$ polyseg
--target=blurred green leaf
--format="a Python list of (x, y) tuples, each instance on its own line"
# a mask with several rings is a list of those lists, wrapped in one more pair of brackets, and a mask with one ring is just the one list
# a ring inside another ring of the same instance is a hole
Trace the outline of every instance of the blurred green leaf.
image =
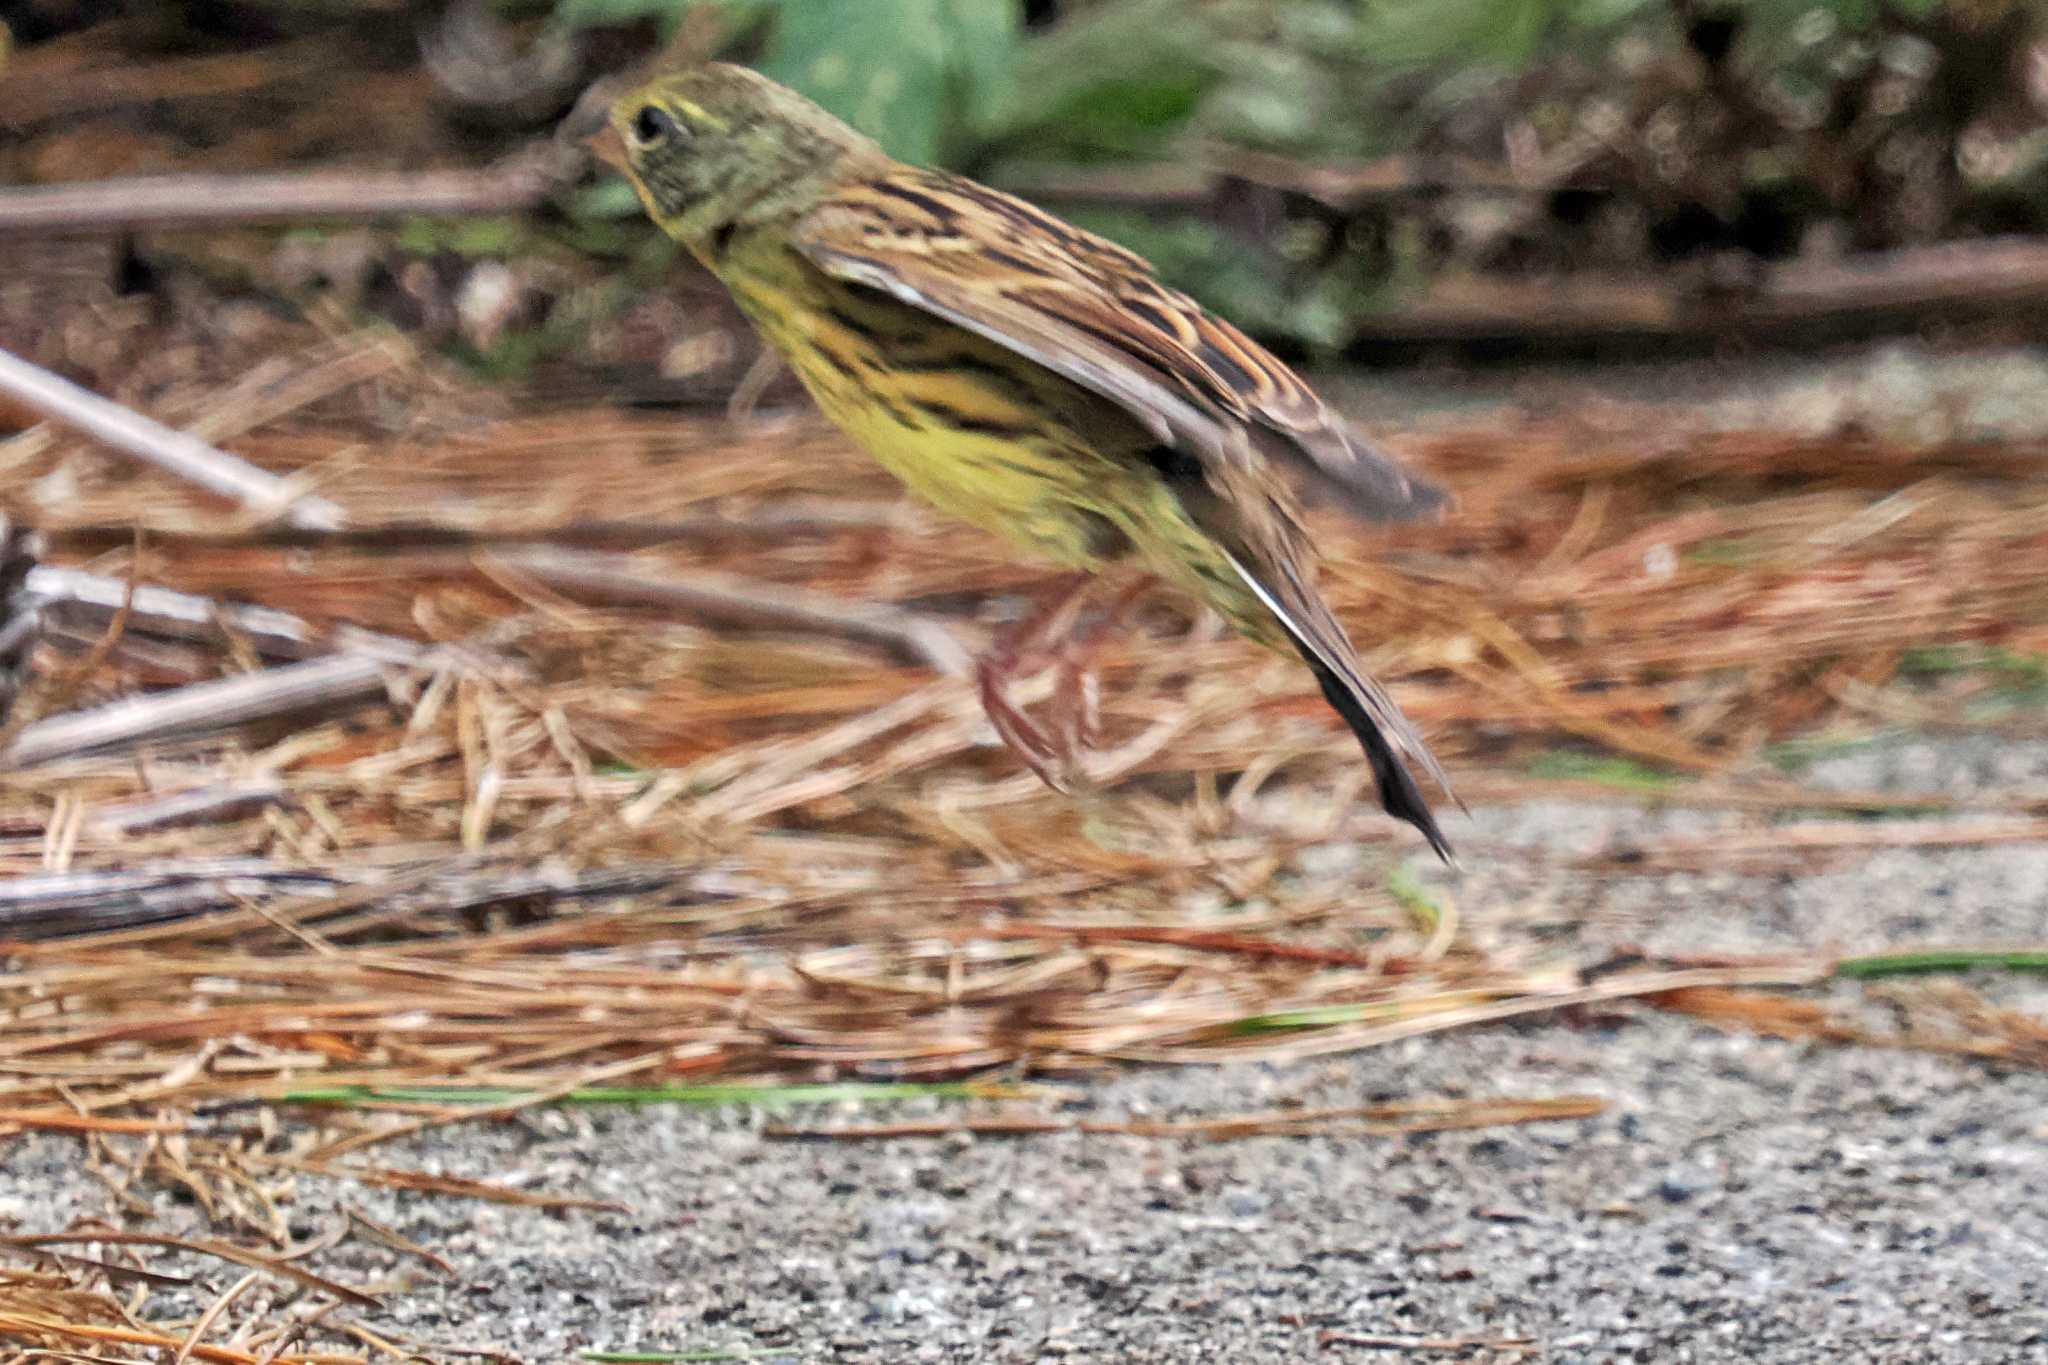
[(950, 16), (953, 63), (961, 83), (957, 93), (970, 126), (979, 127), (1007, 99), (1012, 89), (1023, 38), (1021, 6), (1013, 0), (939, 0), (941, 10)]
[(1668, 0), (1442, 0), (1426, 6), (1406, 0), (1381, 0), (1367, 11), (1358, 30), (1363, 49), (1371, 61), (1389, 68), (1486, 65), (1511, 66), (1527, 62), (1556, 39), (1600, 33), (1648, 15), (1670, 16)]
[(986, 141), (1032, 155), (1090, 161), (1130, 158), (1154, 153), (1165, 139), (1182, 129), (1221, 75), (1216, 37), (1202, 18), (1178, 0), (1120, 0), (1086, 11), (1022, 45), (1015, 56), (1014, 77), (986, 109), (978, 131)]
[(1328, 71), (1302, 54), (1279, 50), (1261, 50), (1248, 53), (1228, 87), (1218, 93), (1206, 124), (1215, 132), (1231, 141), (1271, 149), (1306, 148), (1315, 142), (1318, 128), (1328, 121)]
[(1000, 100), (1002, 85), (1012, 67), (1020, 31), (1019, 12), (1011, 0), (784, 0), (760, 66), (764, 73), (797, 89), (877, 139), (892, 156), (926, 165), (938, 160), (967, 129)]
[(716, 5), (744, 25), (772, 18), (766, 49), (757, 64), (764, 73), (800, 91), (880, 141), (892, 155), (923, 164), (949, 158), (961, 151), (961, 142), (1000, 103), (1011, 78), (1021, 35), (1020, 10), (1013, 0), (559, 0), (553, 21), (569, 29), (652, 19), (670, 33), (694, 4)]
[(2048, 656), (2012, 650), (1996, 645), (1946, 644), (1908, 648), (1901, 654), (1900, 667), (1904, 673), (1931, 676), (1983, 671), (2030, 683), (2048, 682)]
[(1165, 141), (1184, 128), (1201, 101), (1210, 81), (1200, 73), (1181, 73), (1176, 76), (1104, 81), (1065, 103), (1036, 110), (1033, 117), (1021, 119), (1009, 129), (1005, 141), (1034, 155), (1080, 163), (1138, 159), (1157, 153)]
[(1362, 26), (1362, 38), (1369, 58), (1393, 68), (1445, 65), (1454, 61), (1510, 64), (1531, 57), (1553, 19), (1554, 7), (1546, 0), (1444, 0), (1429, 6), (1400, 3), (1376, 5)]
[(1620, 755), (1597, 755), (1568, 751), (1555, 751), (1538, 755), (1530, 762), (1528, 770), (1533, 777), (1590, 781), (1623, 789), (1639, 791), (1661, 791), (1688, 781), (1685, 775), (1653, 767)]
[(630, 218), (642, 211), (640, 202), (630, 183), (621, 176), (613, 175), (578, 192), (570, 203), (570, 213), (574, 218), (600, 220)]
[(515, 254), (532, 242), (531, 225), (516, 217), (485, 217), (468, 219), (411, 218), (401, 224), (397, 241), (402, 250), (419, 256), (444, 251), (471, 258), (504, 258)]
[(1406, 863), (1395, 865), (1387, 875), (1387, 890), (1409, 912), (1424, 933), (1434, 933), (1443, 923), (1443, 906), (1414, 873)]

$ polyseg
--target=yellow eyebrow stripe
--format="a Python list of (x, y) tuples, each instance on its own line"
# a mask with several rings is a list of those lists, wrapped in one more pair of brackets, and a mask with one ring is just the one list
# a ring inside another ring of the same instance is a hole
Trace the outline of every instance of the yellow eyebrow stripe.
[(686, 100), (675, 100), (674, 105), (677, 111), (693, 122), (709, 126), (720, 131), (729, 131), (730, 125), (726, 120), (712, 114), (702, 106), (694, 102)]

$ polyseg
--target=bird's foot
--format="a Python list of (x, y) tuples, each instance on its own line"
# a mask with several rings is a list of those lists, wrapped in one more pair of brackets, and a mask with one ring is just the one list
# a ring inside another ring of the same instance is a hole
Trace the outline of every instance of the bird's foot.
[(1076, 728), (1065, 721), (1066, 708), (1055, 703), (1052, 727), (1045, 727), (1009, 698), (1010, 685), (1016, 680), (1042, 672), (1041, 661), (1003, 653), (982, 660), (978, 670), (983, 709), (1003, 743), (1042, 781), (1061, 793), (1072, 793), (1086, 777), (1082, 749)]
[(1056, 664), (1055, 685), (1052, 699), (1053, 717), (1064, 742), (1077, 752), (1093, 751), (1101, 741), (1101, 677), (1095, 665), (1098, 642), (1092, 637), (1071, 643), (1062, 649)]
[[(1108, 609), (1083, 627), (1076, 624), (1091, 583), (1083, 578), (1048, 597), (1043, 607), (1010, 633), (979, 665), (978, 676), (984, 709), (1000, 738), (1043, 782), (1064, 794), (1086, 789), (1091, 783), (1085, 759), (1101, 740), (1101, 684), (1096, 664), (1106, 630), (1118, 622), (1151, 584), (1143, 580), (1122, 590)], [(1049, 670), (1053, 682), (1043, 724), (1010, 699), (1011, 685)]]

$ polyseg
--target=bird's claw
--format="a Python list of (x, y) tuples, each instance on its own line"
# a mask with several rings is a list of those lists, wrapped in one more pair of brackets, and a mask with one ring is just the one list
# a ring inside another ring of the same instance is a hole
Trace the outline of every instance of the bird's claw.
[[(1127, 584), (1106, 611), (1085, 624), (1077, 624), (1090, 586), (1084, 576), (1046, 599), (1039, 609), (980, 662), (978, 673), (983, 707), (1002, 741), (1047, 785), (1068, 795), (1096, 784), (1085, 763), (1086, 754), (1100, 745), (1102, 731), (1100, 679), (1095, 664), (1104, 634), (1125, 618), (1150, 585), (1142, 577)], [(1009, 684), (1051, 668), (1053, 684), (1045, 725), (1034, 719), (1009, 699)]]
[(1063, 654), (1058, 663), (1055, 694), (1051, 705), (1052, 728), (1045, 727), (1009, 699), (1008, 688), (1012, 680), (1038, 670), (1026, 667), (1030, 661), (1007, 654), (984, 659), (978, 668), (982, 708), (1002, 741), (1045, 785), (1069, 795), (1089, 784), (1084, 757), (1099, 733), (1099, 683), (1094, 673)]

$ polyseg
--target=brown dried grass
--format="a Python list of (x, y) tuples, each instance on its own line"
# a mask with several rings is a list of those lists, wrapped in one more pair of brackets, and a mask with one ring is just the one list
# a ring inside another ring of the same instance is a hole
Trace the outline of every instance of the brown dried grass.
[[(807, 416), (755, 421), (594, 409), (477, 416), (479, 397), (380, 343), (336, 342), (281, 373), (297, 379), (167, 398), (240, 453), (341, 503), (359, 534), (315, 547), (233, 525), (208, 498), (41, 433), (0, 446), (6, 484), (62, 492), (38, 518), (60, 564), (298, 614), (339, 650), (351, 625), (448, 649), (391, 672), (388, 698), (0, 773), (0, 869), (25, 889), (0, 995), (0, 1129), (78, 1132), (117, 1193), (136, 1179), (177, 1184), (241, 1234), (282, 1246), (281, 1201), (300, 1172), (418, 1181), (350, 1158), (389, 1136), (563, 1099), (583, 1087), (729, 1076), (915, 1078), (1321, 1054), (1519, 1014), (1632, 998), (1803, 1037), (1860, 1035), (1741, 988), (1816, 984), (1830, 962), (1649, 963), (1597, 976), (1509, 925), (1516, 907), (1417, 895), (1388, 871), (1397, 831), (1373, 809), (1361, 763), (1298, 673), (1161, 600), (1104, 657), (1105, 734), (1092, 798), (1053, 795), (991, 743), (968, 683), (913, 661), (934, 630), (971, 645), (1045, 575), (902, 501), (886, 479)], [(1764, 743), (1854, 718), (1912, 645), (1963, 641), (2048, 653), (2048, 487), (2035, 476), (2048, 449), (2014, 444), (1911, 449), (1871, 439), (1686, 432), (1659, 414), (1620, 410), (1473, 425), (1406, 442), (1408, 455), (1459, 490), (1464, 505), (1444, 526), (1368, 534), (1326, 518), (1327, 587), (1382, 677), (1478, 795), (1589, 790), (1513, 777), (1527, 753), (1572, 739), (1699, 779), (1683, 795), (1753, 812), (1898, 803), (1804, 792), (1757, 761)], [(0, 1282), (0, 1325), (60, 1352), (179, 1342), (50, 1261)], [(212, 637), (152, 635), (138, 614), (85, 683), (82, 705), (264, 668), (271, 645), (224, 620)], [(1791, 869), (1850, 842), (1813, 829), (1800, 839), (1732, 834), (1579, 858), (1610, 869), (1746, 860)], [(631, 603), (733, 581), (849, 605), (763, 623), (729, 600), (709, 625)], [(516, 544), (539, 539), (606, 547), (572, 591)], [(2037, 1038), (1996, 1053), (1954, 1032), (1883, 1040), (2033, 1063)], [(1299, 855), (1328, 843), (1364, 845), (1367, 858), (1335, 876)], [(2039, 838), (2038, 821), (1978, 820), (1949, 838)], [(59, 640), (88, 650), (105, 618), (58, 616)], [(1304, 1131), (1300, 1120), (1246, 1115), (1224, 1131)], [(1545, 861), (1537, 851), (1467, 847), (1468, 860)], [(444, 1179), (449, 1193), (561, 1200)], [(1549, 1112), (1514, 1100), (1465, 1122)], [(311, 1090), (354, 1097), (344, 1109), (293, 1102)], [(402, 1089), (488, 1087), (493, 1102)], [(195, 1342), (193, 1359), (263, 1358)], [(986, 1118), (1005, 1131), (1059, 1120)]]
[[(70, 1103), (87, 1112), (270, 1095), (289, 1080), (550, 1086), (635, 1059), (646, 1074), (818, 1067), (890, 1075), (1301, 1052), (1384, 1035), (1385, 1027), (1233, 1034), (1239, 1020), (1338, 1002), (1381, 1005), (1400, 1026), (1569, 988), (1570, 973), (1486, 954), (1402, 904), (1374, 873), (1336, 883), (1297, 875), (1296, 852), (1319, 842), (1387, 840), (1353, 756), (1296, 672), (1161, 602), (1105, 659), (1108, 734), (1094, 770), (1107, 795), (1075, 801), (1048, 792), (990, 743), (967, 684), (894, 657), (860, 632), (718, 629), (566, 597), (502, 542), (553, 536), (675, 538), (591, 562), (656, 585), (731, 580), (874, 604), (972, 642), (989, 607), (1033, 590), (1041, 572), (897, 499), (887, 479), (806, 416), (752, 423), (599, 409), (475, 418), (468, 393), (371, 345), (330, 345), (288, 407), (352, 394), (355, 413), (294, 419), (247, 384), (186, 403), (248, 456), (336, 498), (368, 536), (326, 550), (224, 531), (211, 501), (59, 440), (29, 437), (0, 452), (10, 482), (65, 480), (70, 493), (41, 519), (58, 557), (139, 524), (147, 548), (97, 554), (99, 572), (468, 650), (393, 679), (390, 702), (0, 774), (0, 863), (17, 876), (185, 870), (178, 918), (19, 944), (0, 1064), (37, 1062), (0, 1084), (0, 1104)], [(2046, 451), (2011, 445), (1908, 450), (1876, 442), (1662, 431), (1646, 449), (1640, 411), (1450, 431), (1410, 443), (1409, 455), (1460, 490), (1464, 505), (1444, 526), (1371, 534), (1324, 522), (1332, 599), (1454, 768), (1499, 774), (1521, 749), (1571, 736), (1787, 805), (1798, 793), (1754, 762), (1760, 744), (1828, 721), (1894, 671), (1904, 644), (1964, 640), (2048, 650), (2048, 487), (2029, 477)], [(224, 628), (218, 640), (121, 639), (89, 685), (99, 699), (259, 667), (258, 646)], [(150, 802), (208, 786), (258, 794), (212, 819), (149, 827)], [(1802, 855), (1799, 840), (1650, 850), (1651, 860)], [(300, 894), (208, 874), (289, 873)], [(1990, 823), (1996, 837), (2035, 837), (2035, 821)], [(601, 871), (640, 879), (618, 895)]]

